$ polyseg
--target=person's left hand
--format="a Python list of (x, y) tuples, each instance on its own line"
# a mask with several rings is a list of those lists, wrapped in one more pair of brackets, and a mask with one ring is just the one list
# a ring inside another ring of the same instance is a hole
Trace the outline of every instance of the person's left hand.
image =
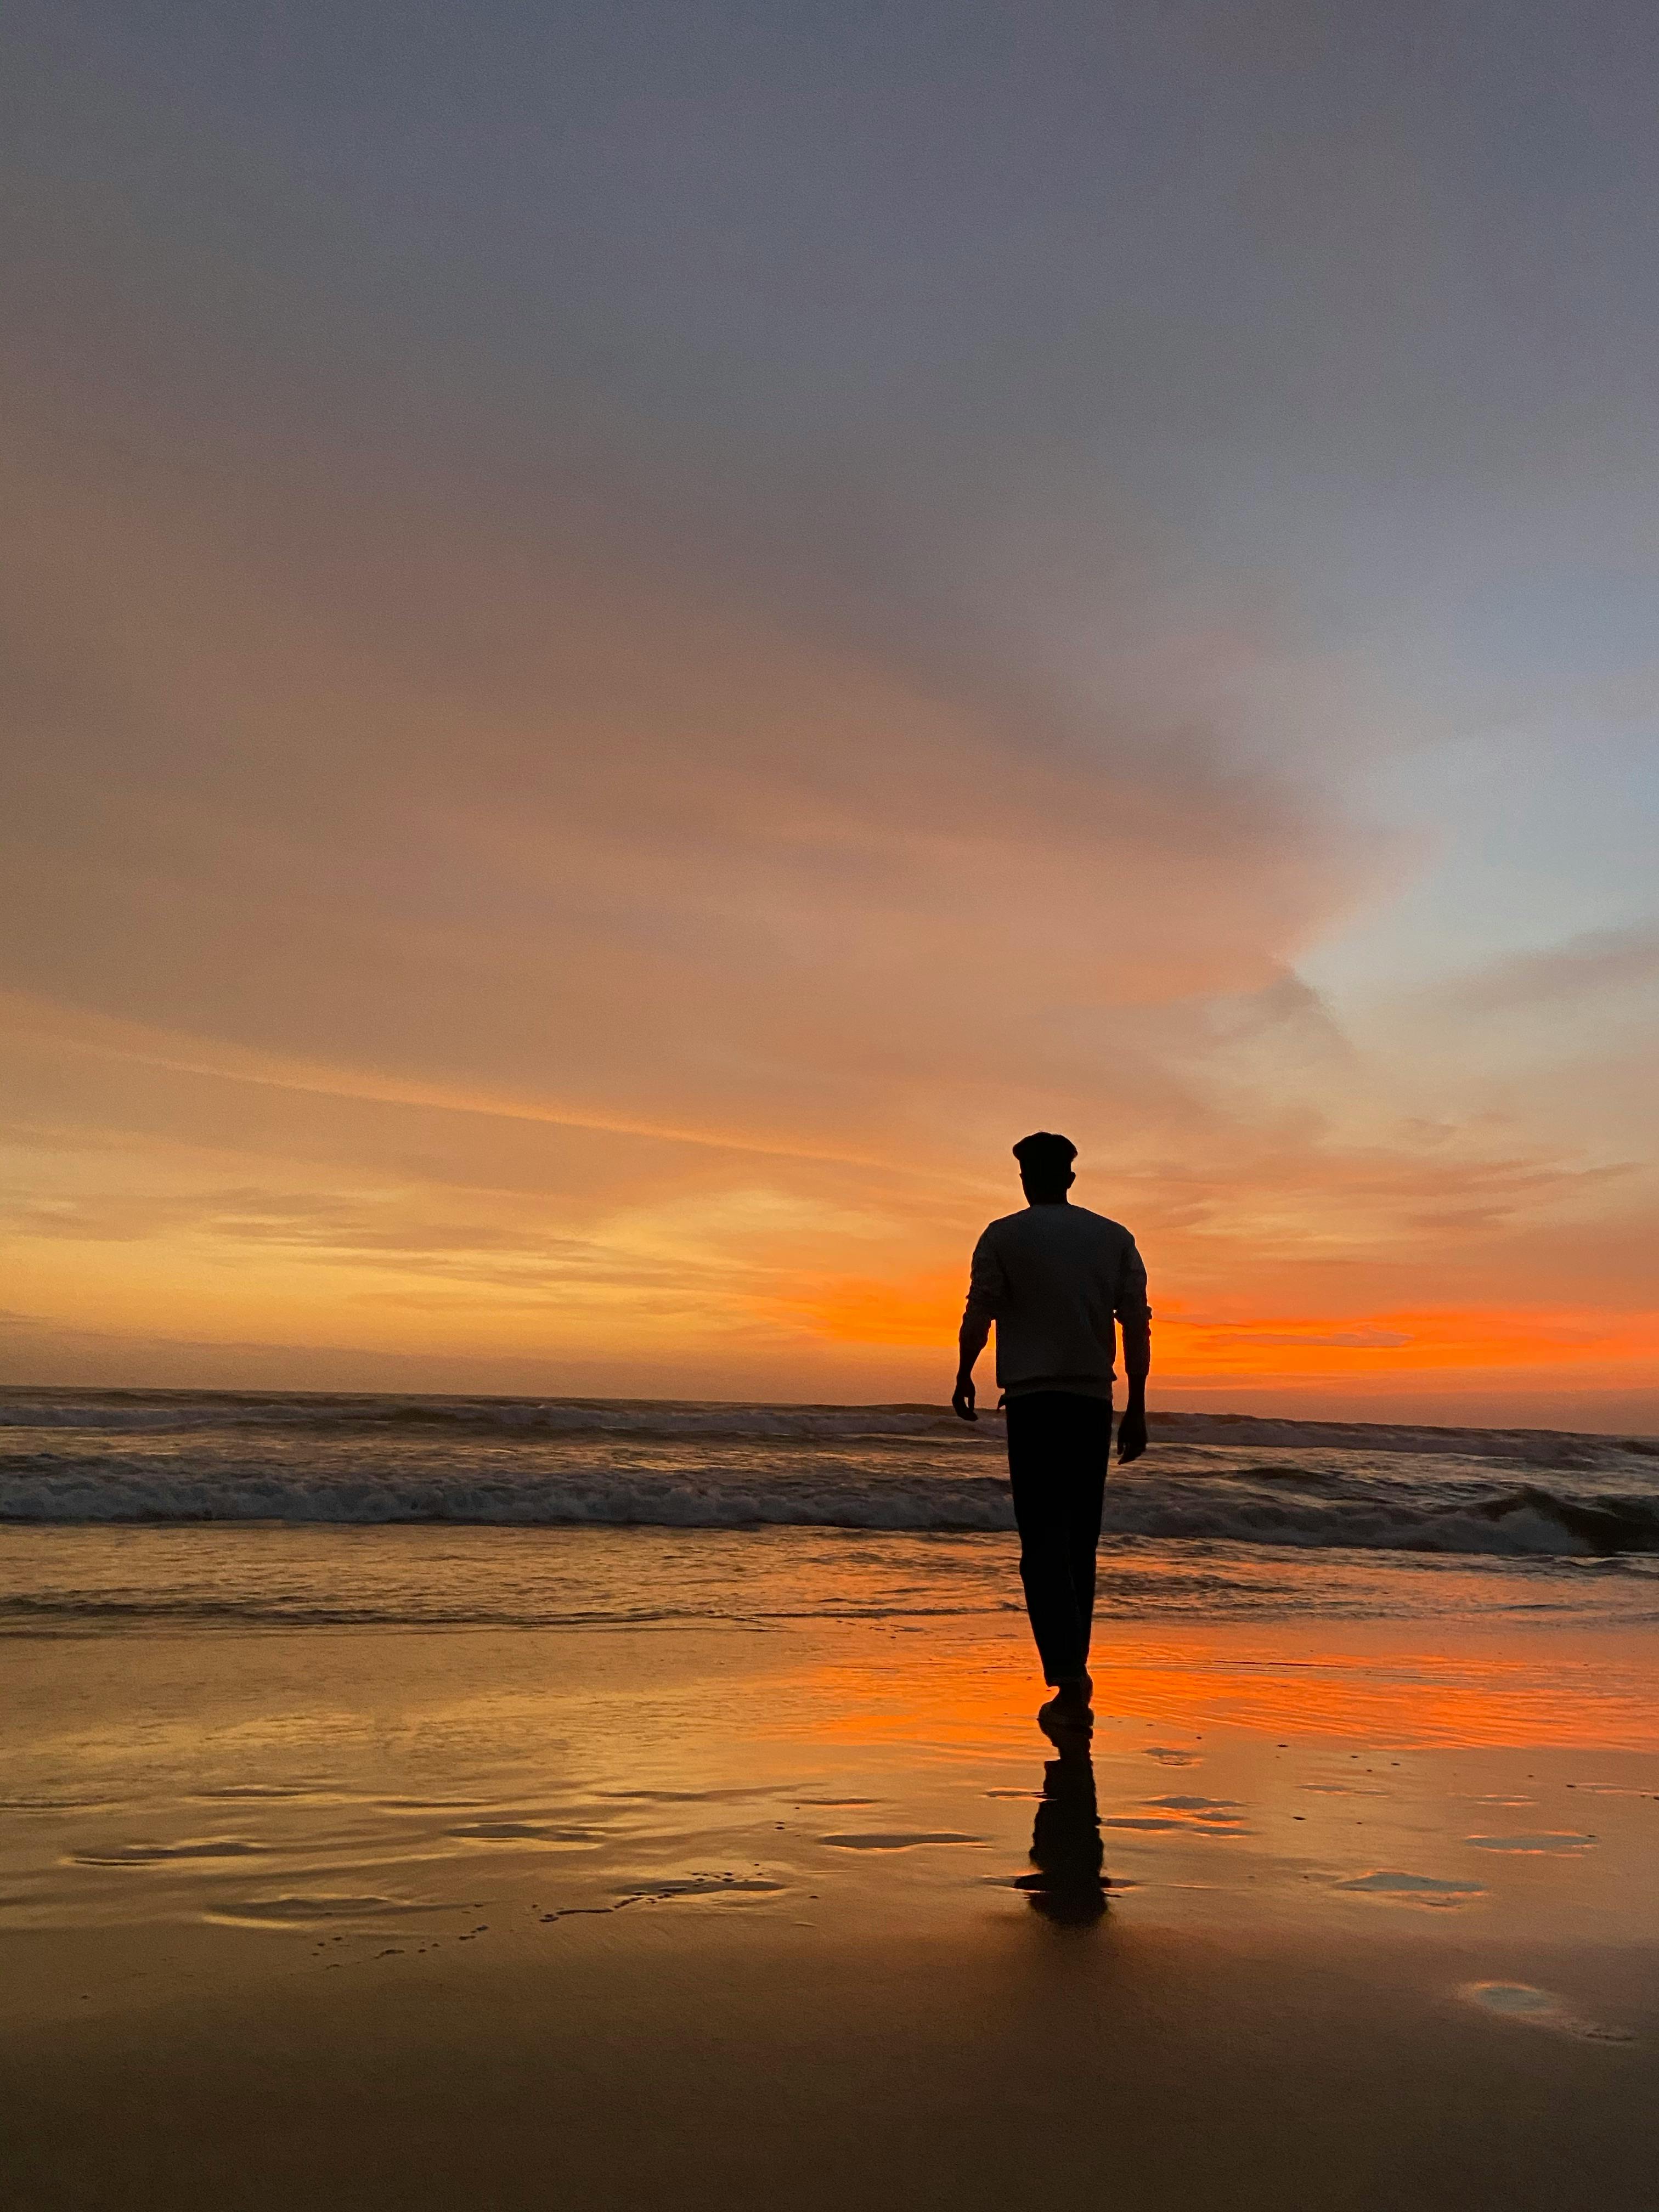
[(1120, 1421), (1118, 1434), (1118, 1455), (1120, 1463), (1126, 1463), (1139, 1458), (1146, 1449), (1147, 1438), (1145, 1406), (1132, 1404), (1126, 1407)]
[(978, 1417), (975, 1408), (975, 1389), (971, 1376), (958, 1373), (951, 1401), (953, 1411), (964, 1421), (975, 1422)]

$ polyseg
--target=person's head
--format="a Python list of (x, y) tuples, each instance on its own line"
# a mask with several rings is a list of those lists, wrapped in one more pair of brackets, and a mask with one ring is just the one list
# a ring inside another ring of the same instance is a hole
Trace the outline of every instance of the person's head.
[(1061, 1202), (1074, 1180), (1072, 1164), (1078, 1149), (1066, 1137), (1042, 1130), (1024, 1138), (1012, 1148), (1019, 1165), (1022, 1185), (1028, 1201), (1033, 1204)]

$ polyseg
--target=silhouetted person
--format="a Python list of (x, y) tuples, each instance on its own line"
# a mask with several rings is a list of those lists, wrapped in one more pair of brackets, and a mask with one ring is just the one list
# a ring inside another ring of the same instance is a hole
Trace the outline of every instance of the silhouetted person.
[(1063, 1924), (1091, 1925), (1106, 1913), (1108, 1881), (1103, 1870), (1103, 1850), (1088, 1735), (1071, 1729), (1056, 1741), (1060, 1755), (1045, 1765), (1043, 1796), (1035, 1819), (1030, 1856), (1036, 1873), (1018, 1878), (1015, 1886), (1025, 1892), (1034, 1910)]
[(1092, 1684), (1088, 1670), (1097, 1547), (1110, 1445), (1115, 1327), (1121, 1327), (1128, 1395), (1118, 1431), (1120, 1462), (1136, 1460), (1146, 1447), (1145, 1389), (1150, 1363), (1150, 1320), (1145, 1267), (1127, 1229), (1068, 1201), (1076, 1147), (1064, 1136), (1039, 1131), (1014, 1146), (1028, 1207), (990, 1224), (975, 1249), (952, 1405), (963, 1419), (977, 1419), (972, 1370), (994, 1322), (997, 1331), (996, 1375), (1006, 1403), (1006, 1443), (1027, 1607), (1045, 1679), (1058, 1694), (1041, 1710), (1042, 1720), (1088, 1728)]

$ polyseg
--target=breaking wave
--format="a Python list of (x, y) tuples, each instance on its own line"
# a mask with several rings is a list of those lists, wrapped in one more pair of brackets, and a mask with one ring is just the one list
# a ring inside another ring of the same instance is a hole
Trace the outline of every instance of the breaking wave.
[[(187, 1392), (33, 1392), (0, 1391), (0, 1519), (35, 1523), (274, 1522), (353, 1526), (413, 1523), (733, 1528), (772, 1526), (890, 1531), (997, 1531), (1014, 1525), (994, 1418), (968, 1429), (943, 1408)], [(1152, 1450), (1109, 1483), (1104, 1526), (1108, 1536), (1420, 1553), (1612, 1559), (1659, 1555), (1659, 1447), (1653, 1441), (1560, 1432), (1291, 1421), (1215, 1414), (1155, 1415)]]

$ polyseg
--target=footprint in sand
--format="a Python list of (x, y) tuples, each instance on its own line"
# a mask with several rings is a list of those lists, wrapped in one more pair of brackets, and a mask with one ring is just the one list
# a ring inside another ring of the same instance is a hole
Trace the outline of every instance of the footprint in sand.
[(591, 1828), (559, 1826), (544, 1822), (503, 1820), (467, 1822), (445, 1832), (450, 1838), (478, 1842), (530, 1841), (551, 1848), (588, 1848), (609, 1840), (605, 1831)]
[(1478, 1982), (1462, 1985), (1458, 1993), (1463, 1999), (1493, 2016), (1570, 2034), (1582, 2039), (1626, 2045), (1637, 2039), (1630, 2031), (1602, 2025), (1577, 2014), (1564, 1999), (1551, 1992), (1532, 1985), (1495, 1982)]
[(825, 1835), (818, 1838), (819, 1843), (839, 1849), (891, 1851), (926, 1845), (978, 1845), (985, 1842), (983, 1838), (954, 1832), (889, 1831)]
[(1150, 1809), (1145, 1815), (1114, 1815), (1102, 1822), (1104, 1827), (1148, 1832), (1182, 1832), (1218, 1836), (1237, 1836), (1250, 1832), (1241, 1818), (1237, 1801), (1220, 1801), (1196, 1796), (1170, 1795), (1146, 1801)]
[(133, 1867), (175, 1862), (239, 1858), (258, 1855), (263, 1847), (245, 1842), (223, 1840), (179, 1844), (175, 1845), (136, 1844), (118, 1847), (106, 1852), (84, 1852), (73, 1855), (67, 1863), (82, 1866), (107, 1868)]
[(230, 1925), (307, 1927), (344, 1920), (357, 1923), (382, 1921), (388, 1917), (453, 1912), (478, 1907), (460, 1903), (417, 1903), (378, 1896), (294, 1895), (243, 1899), (232, 1907), (206, 1914), (208, 1919)]
[(1593, 1835), (1574, 1832), (1547, 1832), (1500, 1835), (1472, 1836), (1464, 1839), (1469, 1845), (1485, 1850), (1531, 1855), (1570, 1856), (1592, 1848), (1596, 1839)]
[(1335, 1884), (1340, 1891), (1442, 1907), (1458, 1905), (1486, 1894), (1480, 1885), (1462, 1883), (1385, 1869)]

